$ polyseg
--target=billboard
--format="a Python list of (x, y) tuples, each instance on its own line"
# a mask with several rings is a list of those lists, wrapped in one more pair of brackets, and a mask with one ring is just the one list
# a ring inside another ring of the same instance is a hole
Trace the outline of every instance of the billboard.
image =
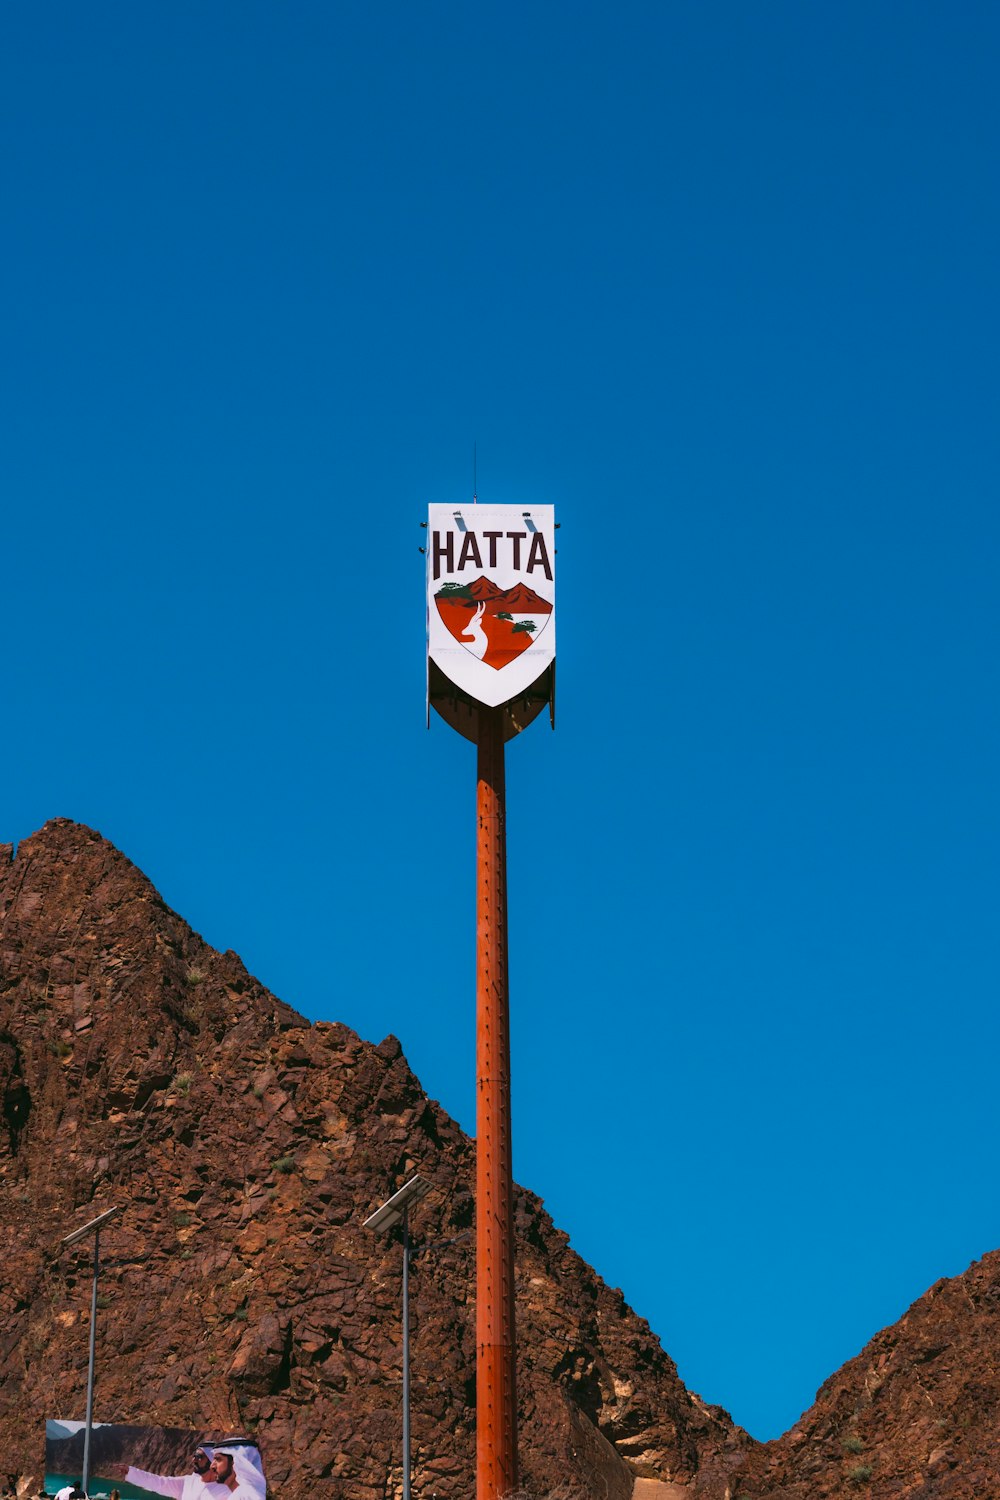
[(428, 658), (454, 687), (478, 704), (496, 708), (525, 694), (555, 661), (554, 509), (550, 504), (527, 507), (472, 504), (455, 507), (436, 503), (429, 506), (427, 558), (427, 610)]
[[(150, 1500), (155, 1495), (174, 1500), (265, 1500), (266, 1484), (260, 1454), (254, 1440), (239, 1436), (225, 1437), (216, 1431), (94, 1423), (91, 1434), (89, 1492), (92, 1500), (117, 1490), (122, 1500)], [(46, 1421), (45, 1460), (45, 1493), (52, 1496), (78, 1483), (82, 1472), (85, 1425), (82, 1421)]]

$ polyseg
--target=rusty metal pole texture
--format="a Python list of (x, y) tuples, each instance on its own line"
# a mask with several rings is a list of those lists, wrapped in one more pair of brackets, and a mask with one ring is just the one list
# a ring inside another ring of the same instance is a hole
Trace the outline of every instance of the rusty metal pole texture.
[(504, 726), (501, 708), (478, 707), (477, 864), (477, 1146), (476, 1173), (477, 1500), (497, 1500), (518, 1488), (513, 1207), (511, 1132), (504, 747)]

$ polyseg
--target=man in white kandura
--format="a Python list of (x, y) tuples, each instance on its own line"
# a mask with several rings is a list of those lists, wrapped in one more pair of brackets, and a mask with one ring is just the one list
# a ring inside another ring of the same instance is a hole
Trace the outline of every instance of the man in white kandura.
[(125, 1480), (142, 1488), (172, 1500), (229, 1500), (229, 1494), (225, 1487), (216, 1482), (212, 1469), (212, 1451), (200, 1446), (192, 1457), (192, 1473), (175, 1476), (160, 1475), (129, 1466), (124, 1475)]

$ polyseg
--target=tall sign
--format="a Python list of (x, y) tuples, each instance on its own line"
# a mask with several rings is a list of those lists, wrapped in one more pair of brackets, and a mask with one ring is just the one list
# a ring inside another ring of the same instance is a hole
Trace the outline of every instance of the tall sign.
[(429, 656), (450, 682), (480, 704), (495, 707), (523, 695), (555, 660), (554, 522), (553, 507), (548, 505), (521, 511), (512, 506), (451, 507), (431, 505), (428, 529), (428, 598)]
[(553, 507), (479, 506), (431, 505), (428, 518), (427, 577), (428, 700), (449, 724), (477, 744), (477, 1144), (476, 1163), (477, 1500), (498, 1500), (518, 1488), (514, 1245), (511, 1134), (504, 744), (548, 705), (554, 721), (555, 628), (555, 527)]

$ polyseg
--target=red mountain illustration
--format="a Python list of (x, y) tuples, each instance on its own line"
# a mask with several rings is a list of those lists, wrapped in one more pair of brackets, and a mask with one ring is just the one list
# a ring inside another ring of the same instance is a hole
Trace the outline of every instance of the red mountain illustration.
[(491, 601), (503, 596), (503, 591), (495, 584), (484, 576), (482, 574), (477, 580), (467, 586), (470, 594), (476, 601)]
[(506, 590), (502, 595), (504, 608), (511, 613), (523, 613), (527, 611), (533, 611), (541, 613), (550, 613), (553, 607), (551, 603), (543, 599), (526, 584), (519, 583)]
[(482, 574), (477, 580), (463, 587), (461, 593), (450, 584), (437, 592), (436, 599), (446, 603), (452, 602), (470, 610), (480, 603), (484, 603), (488, 613), (496, 613), (501, 610), (512, 614), (530, 612), (547, 614), (552, 612), (553, 606), (525, 584), (518, 583), (505, 591)]

